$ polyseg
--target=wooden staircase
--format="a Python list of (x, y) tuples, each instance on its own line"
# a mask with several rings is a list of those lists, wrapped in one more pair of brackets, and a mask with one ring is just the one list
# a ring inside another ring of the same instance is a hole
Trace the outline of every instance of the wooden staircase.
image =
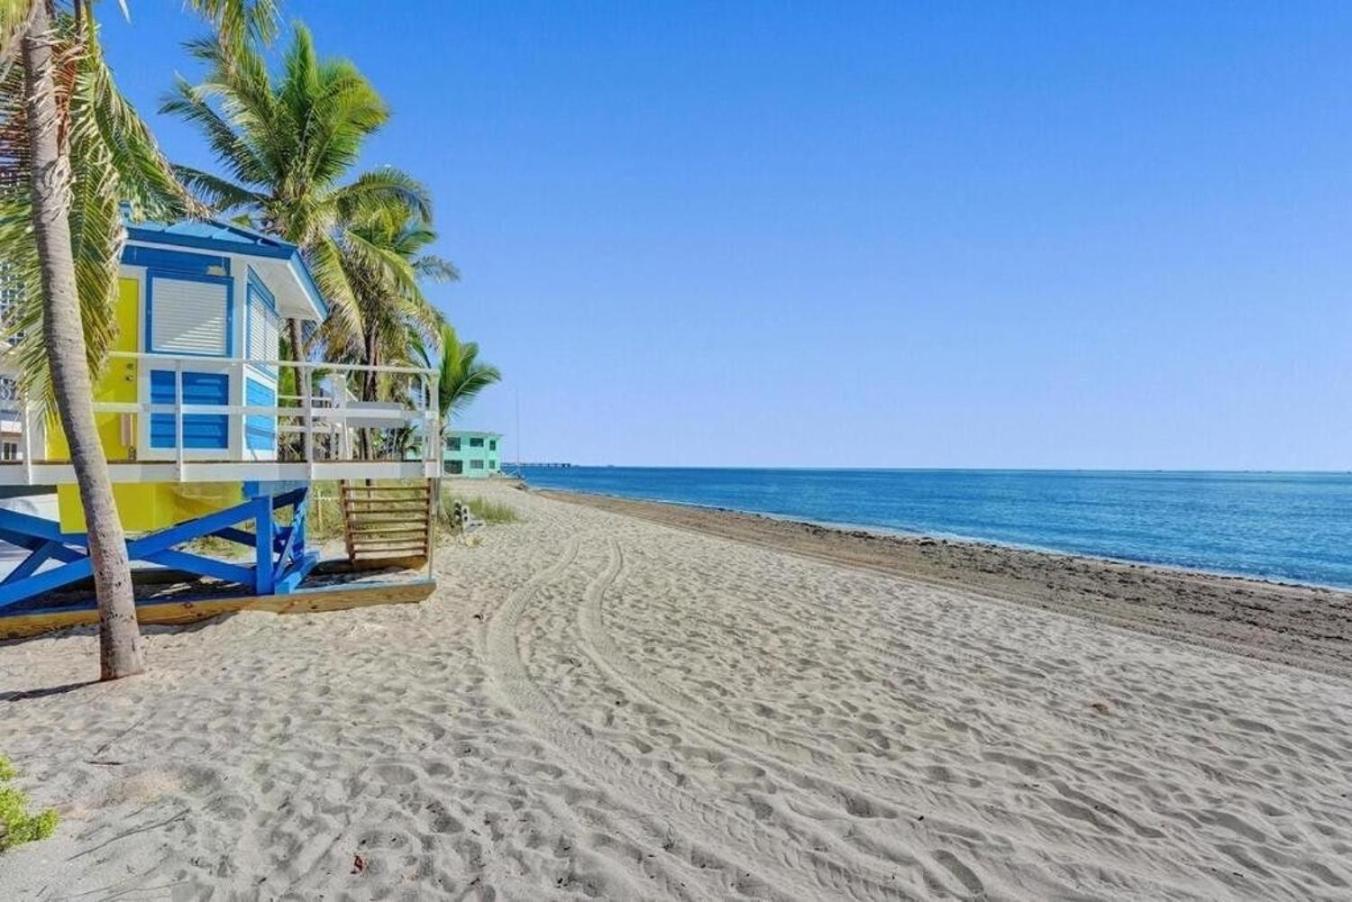
[(339, 483), (347, 557), (351, 566), (361, 568), (394, 566), (412, 568), (424, 565), (428, 558), (433, 537), (434, 493), (433, 480), (427, 480), (421, 484), (377, 485), (354, 484), (343, 480)]

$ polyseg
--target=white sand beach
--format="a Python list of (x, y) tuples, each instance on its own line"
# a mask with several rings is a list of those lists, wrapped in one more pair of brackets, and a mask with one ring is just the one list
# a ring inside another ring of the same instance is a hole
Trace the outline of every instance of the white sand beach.
[(1350, 899), (1352, 886), (1352, 682), (1326, 675), (927, 584), (527, 494), (501, 484), (475, 488), (517, 507), (524, 522), (486, 529), (479, 547), (449, 546), (437, 553), (439, 591), (426, 603), (287, 617), (247, 613), (186, 628), (148, 630), (149, 674), (114, 684), (80, 684), (96, 674), (96, 639), (88, 630), (0, 646), (0, 752), (14, 760), (35, 803), (61, 810), (56, 836), (0, 855), (0, 899), (1027, 899)]

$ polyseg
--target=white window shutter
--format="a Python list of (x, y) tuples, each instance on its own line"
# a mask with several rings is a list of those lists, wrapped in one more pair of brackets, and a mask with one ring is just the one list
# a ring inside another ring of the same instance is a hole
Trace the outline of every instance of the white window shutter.
[(277, 360), (279, 356), (279, 327), (277, 315), (260, 301), (250, 301), (248, 314), (249, 318), (248, 327), (249, 331), (248, 356), (255, 360)]
[(268, 359), (275, 360), (280, 358), (279, 339), (279, 321), (276, 313), (269, 310), (265, 318), (266, 326), (266, 339), (263, 346)]
[(228, 293), (226, 284), (191, 281), (157, 277), (151, 283), (152, 312), (151, 336), (152, 350), (158, 352), (226, 356), (228, 351), (227, 304)]

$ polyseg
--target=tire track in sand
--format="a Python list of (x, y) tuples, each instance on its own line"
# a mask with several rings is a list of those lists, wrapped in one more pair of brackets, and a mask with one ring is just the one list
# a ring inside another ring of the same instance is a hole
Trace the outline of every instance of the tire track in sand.
[[(491, 679), (505, 703), (539, 735), (560, 750), (581, 775), (605, 773), (604, 786), (616, 793), (618, 802), (649, 824), (674, 826), (688, 838), (718, 836), (718, 852), (691, 844), (700, 862), (713, 862), (735, 876), (731, 888), (746, 895), (796, 902), (808, 898), (907, 899), (915, 898), (896, 884), (895, 877), (866, 872), (856, 865), (845, 865), (809, 847), (804, 839), (773, 836), (758, 823), (729, 815), (713, 805), (642, 768), (614, 748), (593, 738), (588, 728), (563, 714), (529, 673), (522, 658), (517, 636), (520, 620), (541, 588), (564, 574), (575, 561), (582, 540), (574, 536), (556, 562), (541, 570), (515, 591), (490, 615), (484, 631), (485, 658)], [(603, 591), (619, 574), (620, 560), (612, 555), (604, 571), (589, 584), (587, 592)], [(771, 879), (760, 875), (764, 862), (780, 863)], [(813, 846), (836, 846), (831, 837), (817, 836)]]
[[(717, 895), (717, 885), (707, 879), (707, 862), (725, 868), (729, 865), (690, 842), (677, 843), (672, 841), (671, 831), (634, 806), (611, 796), (607, 787), (590, 779), (585, 763), (572, 760), (579, 778), (594, 785), (599, 797), (607, 798), (615, 808), (615, 813), (625, 812), (635, 815), (648, 841), (661, 844), (675, 854), (688, 853), (688, 873), (683, 875), (686, 881), (668, 876), (666, 889), (671, 898), (710, 898)], [(504, 674), (492, 664), (490, 639), (492, 626), (508, 606), (526, 601), (540, 588), (565, 573), (577, 556), (581, 539), (575, 536), (566, 543), (558, 559), (531, 576), (522, 586), (510, 593), (506, 601), (487, 614), (479, 642), (480, 654), (491, 684), (497, 685), (507, 707), (514, 707), (512, 698), (533, 687), (522, 665), (519, 673), (513, 668), (512, 678), (525, 680), (523, 686), (515, 690), (504, 689)], [(515, 629), (511, 632), (513, 660), (520, 664), (520, 653), (515, 644)], [(692, 896), (686, 884), (704, 883), (698, 896)], [(612, 822), (612, 829), (622, 834), (622, 828)], [(519, 621), (521, 609), (513, 615), (513, 622)], [(625, 837), (628, 842), (633, 843), (632, 837)]]
[[(820, 760), (816, 750), (778, 737), (770, 730), (747, 726), (721, 713), (708, 710), (686, 694), (667, 687), (637, 666), (631, 665), (627, 656), (611, 639), (604, 626), (602, 607), (605, 593), (627, 568), (622, 546), (612, 539), (607, 543), (610, 559), (603, 577), (588, 586), (576, 615), (584, 653), (600, 670), (627, 693), (650, 704), (682, 722), (689, 731), (737, 756), (778, 774), (791, 785), (827, 797), (850, 817), (899, 819), (899, 812), (883, 809), (856, 790), (777, 755), (755, 749), (748, 743), (758, 741), (798, 760)], [(853, 831), (854, 848), (888, 866), (904, 866), (917, 872), (923, 885), (932, 891), (941, 888), (956, 895), (984, 891), (981, 881), (951, 853), (940, 849), (935, 860), (961, 884), (957, 887), (947, 886), (939, 873), (917, 857), (891, 844), (885, 848)], [(929, 797), (925, 801), (934, 808), (943, 808), (943, 800)]]
[[(951, 816), (967, 804), (955, 797), (846, 763), (836, 765), (858, 784), (867, 784), (876, 801), (850, 786), (814, 766), (822, 763), (822, 755), (815, 749), (708, 708), (682, 690), (669, 688), (631, 660), (610, 637), (604, 626), (603, 601), (607, 591), (628, 568), (621, 546), (613, 539), (608, 542), (610, 561), (602, 578), (590, 583), (576, 612), (583, 652), (600, 670), (627, 693), (650, 704), (683, 723), (689, 731), (735, 755), (778, 774), (790, 784), (828, 799), (853, 819), (901, 819), (899, 808), (949, 812), (946, 819), (931, 818), (921, 831), (960, 840), (965, 847), (983, 833)], [(956, 894), (990, 891), (966, 864), (942, 846), (931, 853), (934, 863), (961, 887), (947, 887), (933, 866), (891, 844), (884, 846), (853, 831), (854, 848), (889, 865), (904, 865), (916, 870), (930, 891), (941, 886)], [(1102, 866), (1102, 846), (1109, 837), (1067, 831), (1028, 812), (1028, 819), (1063, 835), (1051, 844), (1065, 859), (1100, 868), (1126, 884), (1142, 880), (1134, 868), (1123, 871)], [(985, 841), (994, 843), (989, 856), (997, 861), (1014, 847), (1007, 836), (985, 834)], [(1179, 884), (1152, 882), (1151, 893), (1180, 892)], [(1120, 854), (1149, 855), (1152, 849), (1115, 844)], [(1040, 891), (1052, 894), (1070, 891), (1051, 879)], [(983, 810), (990, 822), (1001, 822), (1006, 811)]]

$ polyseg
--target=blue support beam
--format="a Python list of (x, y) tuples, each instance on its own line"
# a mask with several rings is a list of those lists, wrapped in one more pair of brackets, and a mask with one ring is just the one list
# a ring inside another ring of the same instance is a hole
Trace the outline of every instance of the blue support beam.
[[(306, 548), (306, 539), (308, 528), (308, 519), (309, 497), (308, 492), (305, 497), (295, 506), (293, 520), (293, 530), (296, 534), (293, 541), (293, 553), (299, 555), (304, 553)], [(288, 537), (289, 541), (294, 537)]]
[(273, 594), (275, 574), (272, 564), (272, 558), (274, 537), (273, 506), (270, 498), (262, 497), (248, 502), (248, 506), (252, 508), (255, 521), (255, 532), (256, 536), (254, 578), (255, 582), (255, 594), (260, 595)]
[(0, 585), (0, 609), (12, 604), (92, 576), (92, 568), (88, 557), (83, 557), (78, 560), (67, 563), (53, 569), (31, 575), (25, 578), (6, 585)]
[(299, 538), (303, 550), (304, 525), (308, 507), (308, 497), (302, 497), (297, 502), (294, 508), (292, 526), (286, 530), (286, 538), (279, 555), (274, 571), (274, 581), (280, 576), (289, 563)]
[(308, 496), (308, 487), (299, 487), (270, 497), (272, 502), (273, 509), (279, 509), (285, 507), (293, 506)]
[(314, 552), (308, 552), (301, 555), (280, 578), (275, 581), (275, 594), (289, 594), (295, 591), (304, 579), (318, 562), (318, 554)]
[(255, 534), (235, 527), (227, 527), (212, 533), (213, 536), (237, 543), (251, 548), (256, 546), (256, 538)]
[(254, 574), (251, 568), (233, 564), (196, 554), (170, 549), (149, 555), (144, 560), (164, 566), (247, 586), (252, 586), (254, 582)]
[(54, 558), (58, 550), (64, 550), (64, 547), (53, 541), (47, 541), (40, 544), (30, 552), (27, 558), (14, 568), (0, 583), (2, 585), (13, 583), (31, 576), (42, 564)]
[(61, 542), (67, 541), (67, 535), (62, 533), (59, 523), (29, 514), (6, 509), (0, 509), (0, 529), (26, 536)]
[(30, 551), (34, 551), (48, 540), (42, 538), (0, 528), (0, 541), (5, 542)]
[[(128, 542), (128, 558), (139, 560), (247, 586), (257, 595), (294, 591), (315, 564), (318, 556), (305, 552), (305, 526), (308, 510), (308, 487), (299, 487), (271, 496), (254, 497), (242, 503)], [(93, 571), (87, 553), (87, 535), (61, 532), (59, 523), (23, 513), (0, 509), (0, 540), (28, 550), (30, 555), (0, 584), (0, 610), (90, 577)], [(253, 565), (228, 562), (181, 550), (178, 546), (211, 534), (255, 549)], [(280, 528), (274, 521), (275, 511), (288, 507), (294, 508), (291, 525)], [(43, 563), (52, 560), (62, 562), (57, 567), (37, 573)], [(252, 533), (238, 527), (252, 519), (255, 529)]]

